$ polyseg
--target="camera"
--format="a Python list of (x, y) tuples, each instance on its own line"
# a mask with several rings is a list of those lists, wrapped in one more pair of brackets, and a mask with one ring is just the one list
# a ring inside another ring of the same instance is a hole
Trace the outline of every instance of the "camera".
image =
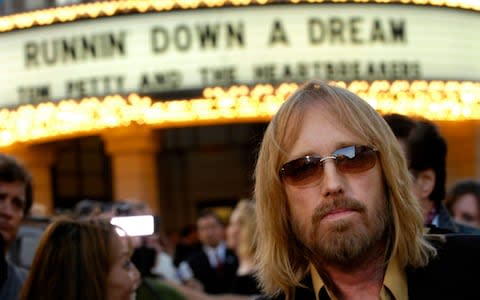
[(119, 216), (111, 218), (110, 223), (119, 227), (129, 236), (146, 236), (151, 235), (159, 231), (159, 227), (160, 223), (158, 217), (151, 215), (135, 215), (133, 216)]

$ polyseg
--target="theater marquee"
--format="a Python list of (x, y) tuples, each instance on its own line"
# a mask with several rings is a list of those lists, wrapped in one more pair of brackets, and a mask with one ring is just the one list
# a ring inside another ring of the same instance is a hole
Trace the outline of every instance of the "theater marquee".
[(276, 83), (292, 81), (300, 82), (313, 77), (335, 80), (379, 79), (480, 80), (480, 41), (477, 30), (480, 26), (479, 14), (475, 12), (426, 6), (336, 4), (308, 5), (310, 4), (217, 8), (140, 14), (94, 19), (9, 32), (0, 34), (0, 57), (2, 69), (0, 73), (1, 107), (11, 107), (26, 103), (120, 93), (159, 93), (193, 89), (202, 89), (207, 86), (227, 86), (236, 84)]

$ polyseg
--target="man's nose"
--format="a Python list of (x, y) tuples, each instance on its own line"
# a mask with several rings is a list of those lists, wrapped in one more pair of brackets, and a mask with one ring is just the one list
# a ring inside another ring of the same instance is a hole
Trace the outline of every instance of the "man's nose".
[(325, 196), (332, 196), (337, 195), (344, 192), (343, 183), (343, 176), (338, 170), (336, 166), (336, 162), (334, 159), (330, 159), (324, 162), (324, 170), (322, 186), (322, 194)]

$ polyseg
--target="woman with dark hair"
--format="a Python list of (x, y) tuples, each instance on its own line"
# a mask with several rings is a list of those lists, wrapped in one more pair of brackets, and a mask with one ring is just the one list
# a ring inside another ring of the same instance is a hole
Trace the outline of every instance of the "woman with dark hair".
[(140, 283), (140, 274), (130, 260), (132, 249), (128, 239), (120, 229), (106, 221), (94, 220), (76, 221), (62, 218), (55, 221), (48, 226), (40, 241), (27, 279), (21, 293), (20, 300), (62, 300), (66, 299), (73, 300), (95, 299), (118, 300), (128, 300), (135, 299), (135, 292)]

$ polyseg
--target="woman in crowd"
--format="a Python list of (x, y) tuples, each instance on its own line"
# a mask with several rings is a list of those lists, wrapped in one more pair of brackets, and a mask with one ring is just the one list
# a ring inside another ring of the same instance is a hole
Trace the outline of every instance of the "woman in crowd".
[(478, 228), (480, 228), (480, 181), (472, 179), (464, 179), (455, 183), (449, 190), (445, 199), (445, 206), (454, 219), (458, 222)]
[(237, 204), (235, 208), (232, 212), (227, 230), (227, 237), (226, 241), (229, 248), (234, 250), (239, 260), (239, 266), (237, 270), (237, 275), (234, 281), (230, 293), (248, 295), (259, 294), (260, 292), (256, 279), (254, 275), (255, 271), (253, 258), (256, 248), (255, 232), (256, 226), (256, 221), (253, 201), (245, 199), (241, 199)]
[(118, 300), (128, 300), (135, 299), (135, 292), (140, 283), (140, 274), (130, 260), (132, 250), (127, 238), (120, 236), (123, 232), (117, 227), (106, 221), (94, 220), (76, 221), (65, 218), (61, 218), (54, 221), (48, 226), (40, 241), (27, 279), (21, 292), (20, 300), (62, 300), (66, 299), (73, 300), (95, 299)]

